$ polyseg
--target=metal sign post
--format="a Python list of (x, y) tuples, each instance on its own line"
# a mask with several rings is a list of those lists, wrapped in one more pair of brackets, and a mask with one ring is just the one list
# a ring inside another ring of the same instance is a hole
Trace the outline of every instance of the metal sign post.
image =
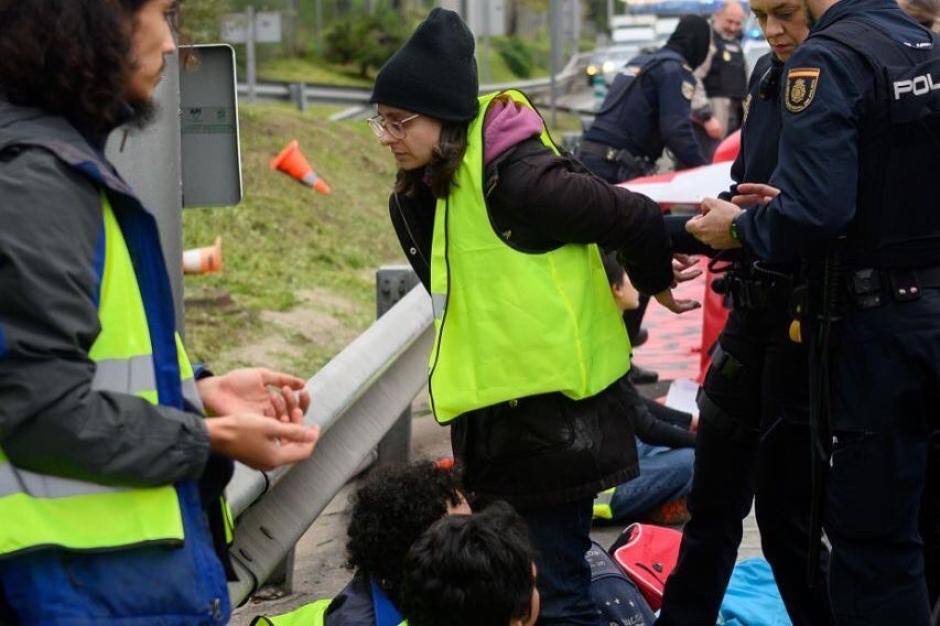
[(223, 17), (221, 25), (221, 37), (223, 41), (232, 44), (244, 44), (246, 48), (246, 75), (248, 87), (248, 101), (254, 103), (256, 90), (256, 43), (279, 43), (282, 39), (282, 25), (281, 14), (277, 12), (255, 12), (254, 7), (249, 5), (244, 13), (228, 14)]
[(560, 0), (550, 0), (550, 10), (549, 14), (551, 38), (550, 55), (550, 112), (551, 125), (553, 128), (557, 126), (556, 103), (557, 97), (557, 91), (556, 76), (560, 70), (561, 21)]
[(248, 6), (245, 11), (247, 32), (246, 35), (246, 59), (247, 67), (248, 99), (249, 103), (255, 103), (256, 79), (256, 66), (255, 45), (256, 35), (254, 6)]
[(175, 54), (167, 57), (163, 78), (156, 90), (155, 99), (158, 105), (157, 118), (142, 131), (122, 127), (112, 133), (105, 148), (107, 156), (156, 219), (174, 298), (177, 328), (182, 335), (184, 329), (182, 268), (181, 155), (179, 104), (180, 100), (179, 57)]

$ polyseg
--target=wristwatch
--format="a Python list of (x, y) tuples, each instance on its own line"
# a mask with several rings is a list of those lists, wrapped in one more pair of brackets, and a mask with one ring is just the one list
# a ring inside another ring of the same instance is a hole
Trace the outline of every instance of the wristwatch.
[(743, 214), (743, 210), (742, 212), (735, 216), (731, 222), (729, 228), (729, 233), (731, 237), (734, 241), (740, 242), (739, 234), (738, 232), (736, 223), (738, 218)]

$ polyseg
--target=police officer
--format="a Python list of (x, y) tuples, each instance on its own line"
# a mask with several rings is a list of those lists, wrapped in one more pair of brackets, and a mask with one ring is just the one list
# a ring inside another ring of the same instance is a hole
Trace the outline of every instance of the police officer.
[(709, 39), (707, 22), (702, 17), (689, 15), (681, 18), (677, 27), (665, 46), (657, 51), (635, 57), (615, 79), (593, 124), (582, 140), (579, 156), (584, 165), (600, 177), (614, 184), (652, 172), (665, 146), (669, 148), (683, 167), (695, 167), (706, 162), (695, 139), (690, 118), (695, 81), (691, 69), (702, 63), (707, 53)]
[[(747, 66), (740, 40), (745, 13), (740, 4), (732, 0), (723, 5), (714, 15), (709, 52), (705, 60), (695, 71), (695, 75), (702, 80), (711, 105), (713, 114), (727, 135), (738, 129), (742, 125), (743, 115), (743, 102), (748, 92)], [(713, 142), (708, 146), (707, 157), (713, 152), (717, 144)]]
[[(707, 214), (689, 226), (699, 237), (718, 247), (741, 245), (763, 258), (786, 261), (798, 258), (806, 265), (814, 312), (805, 321), (816, 327), (803, 330), (822, 356), (829, 354), (829, 385), (820, 382), (820, 396), (831, 401), (831, 424), (818, 423), (817, 450), (832, 444), (825, 529), (832, 545), (829, 587), (837, 624), (899, 624), (923, 626), (929, 623), (928, 595), (918, 520), (927, 464), (928, 433), (936, 427), (936, 404), (940, 388), (940, 219), (933, 190), (924, 177), (940, 168), (940, 92), (940, 52), (930, 32), (913, 21), (891, 0), (806, 0), (811, 16), (818, 20), (808, 40), (791, 57), (784, 72), (783, 119), (778, 166), (768, 186), (739, 184), (738, 191), (762, 201), (743, 213), (735, 205), (712, 199), (702, 204)], [(831, 426), (833, 437), (826, 441), (826, 426)]]
[[(763, 551), (770, 564), (793, 624), (800, 626), (823, 626), (832, 622), (824, 585), (809, 588), (807, 581), (810, 474), (809, 464), (792, 462), (805, 459), (809, 445), (805, 348), (788, 339), (788, 303), (798, 268), (791, 263), (768, 264), (742, 250), (724, 253), (722, 258), (733, 263), (721, 280), (733, 300), (733, 308), (715, 350), (700, 399), (701, 408), (692, 491), (688, 499), (691, 518), (684, 529), (678, 564), (666, 584), (659, 626), (714, 624), (732, 571), (743, 532), (743, 522), (754, 498)], [(734, 181), (769, 181), (777, 162), (777, 146), (780, 130), (780, 78), (784, 62), (809, 33), (809, 25), (799, 0), (752, 0), (751, 7), (773, 51), (757, 61), (744, 102), (746, 111), (740, 152), (731, 170)], [(673, 246), (692, 253), (699, 251), (676, 235)], [(824, 579), (824, 559), (816, 564), (816, 580)], [(733, 185), (728, 197), (736, 193)]]

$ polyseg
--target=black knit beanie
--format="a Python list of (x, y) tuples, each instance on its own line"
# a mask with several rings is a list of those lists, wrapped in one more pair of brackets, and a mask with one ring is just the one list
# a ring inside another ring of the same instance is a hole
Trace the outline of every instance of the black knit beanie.
[(417, 28), (408, 41), (386, 62), (377, 75), (370, 102), (395, 107), (447, 121), (469, 121), (476, 116), (478, 108), (478, 87), (477, 67), (474, 55), (474, 36), (456, 12), (435, 7)]
[(685, 59), (689, 66), (695, 69), (705, 61), (709, 49), (711, 37), (711, 27), (705, 18), (697, 15), (683, 15), (680, 20), (675, 30), (668, 40), (666, 46), (680, 53)]

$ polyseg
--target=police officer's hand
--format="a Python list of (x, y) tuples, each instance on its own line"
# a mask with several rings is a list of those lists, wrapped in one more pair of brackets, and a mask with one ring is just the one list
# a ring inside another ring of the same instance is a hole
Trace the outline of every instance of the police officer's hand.
[(736, 186), (738, 194), (733, 197), (731, 202), (738, 206), (742, 207), (751, 206), (757, 204), (767, 203), (780, 194), (780, 190), (772, 186), (766, 184), (752, 183), (741, 183)]
[(196, 383), (204, 404), (210, 415), (229, 415), (237, 413), (258, 413), (285, 422), (302, 423), (304, 414), (309, 406), (310, 399), (303, 379), (291, 375), (262, 368), (246, 368), (234, 370), (224, 375), (205, 378)]
[(674, 285), (680, 283), (695, 279), (703, 273), (701, 268), (698, 267), (698, 258), (690, 255), (677, 253), (673, 255), (672, 267), (673, 265)]
[(674, 313), (679, 314), (700, 308), (701, 304), (697, 301), (689, 299), (676, 299), (671, 289), (666, 289), (654, 295), (654, 297), (660, 305), (668, 309)]
[(731, 225), (735, 217), (743, 211), (737, 206), (729, 202), (713, 198), (705, 198), (702, 203), (702, 215), (693, 217), (686, 224), (686, 231), (710, 247), (720, 250), (741, 247), (740, 243), (731, 236)]
[(280, 466), (301, 461), (309, 457), (312, 453), (319, 437), (319, 426), (307, 427), (301, 424), (281, 422), (262, 415), (247, 413), (239, 413), (220, 417), (207, 418), (205, 422), (209, 435), (212, 450), (259, 470), (268, 471)]
[(724, 130), (721, 124), (715, 117), (711, 117), (702, 124), (703, 128), (708, 136), (713, 139), (721, 139), (724, 135)]

